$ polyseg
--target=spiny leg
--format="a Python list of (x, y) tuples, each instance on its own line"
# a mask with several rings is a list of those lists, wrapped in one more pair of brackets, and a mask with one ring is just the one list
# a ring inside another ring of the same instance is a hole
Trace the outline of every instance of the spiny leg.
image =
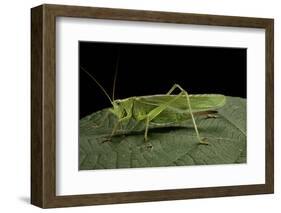
[(112, 138), (115, 134), (119, 126), (121, 127), (122, 130), (122, 128), (121, 123), (131, 118), (128, 116), (127, 116), (123, 118), (118, 120), (114, 126), (110, 135), (111, 136), (107, 136), (109, 137), (104, 141), (102, 142), (106, 142), (111, 141)]
[(203, 141), (201, 138), (196, 124), (193, 113), (192, 112), (192, 107), (191, 107), (189, 95), (186, 90), (183, 89), (180, 85), (176, 84), (169, 90), (170, 91), (166, 94), (171, 94), (176, 88), (180, 89), (183, 94), (185, 95), (189, 111), (190, 111), (190, 113), (194, 127), (196, 134), (196, 135), (198, 139), (200, 144), (208, 144), (208, 143)]
[(111, 136), (112, 138), (114, 136), (118, 128), (119, 125), (121, 128), (120, 128), (122, 131), (122, 126), (121, 123), (128, 121), (131, 117), (132, 116), (128, 114), (127, 116), (118, 120), (114, 127), (112, 131)]
[(118, 127), (120, 124), (120, 120), (118, 120), (114, 126), (110, 135), (105, 137), (105, 140), (102, 141), (102, 143), (109, 142), (111, 142), (112, 137), (114, 136), (116, 132)]
[[(130, 119), (132, 116), (132, 111), (133, 101), (131, 100), (132, 101), (127, 101), (125, 106), (127, 106), (123, 109), (125, 110), (125, 115), (126, 113), (125, 117), (119, 118), (117, 122), (113, 128), (113, 129), (110, 136), (109, 140), (114, 136), (119, 126), (120, 126), (121, 131), (122, 129), (122, 122), (130, 120)], [(123, 105), (125, 104), (124, 102)]]
[(147, 136), (148, 134), (149, 122), (153, 120), (155, 118), (163, 111), (173, 102), (176, 101), (180, 96), (181, 98), (182, 93), (179, 94), (174, 98), (167, 102), (167, 103), (159, 105), (160, 106), (156, 107), (152, 110), (146, 115), (145, 115), (144, 119), (146, 119), (146, 124), (145, 129), (144, 140), (146, 141), (148, 140), (148, 136)]
[(145, 126), (145, 130), (144, 139), (146, 143), (148, 140), (148, 135), (149, 121), (149, 117), (146, 118), (146, 123), (144, 124), (146, 124)]
[(119, 119), (114, 126), (114, 129), (113, 127), (112, 131), (110, 135), (110, 138), (112, 138), (115, 134), (119, 125), (121, 124), (121, 122)]
[(204, 144), (208, 144), (207, 142), (202, 140), (199, 133), (195, 120), (194, 115), (193, 115), (191, 106), (189, 96), (187, 92), (185, 90), (184, 93), (186, 97), (188, 105), (190, 112), (190, 113), (194, 127), (197, 137), (199, 141), (199, 143)]
[(177, 99), (183, 95), (185, 95), (187, 102), (188, 109), (189, 109), (192, 120), (195, 130), (197, 138), (200, 144), (209, 144), (206, 142), (202, 141), (201, 137), (200, 137), (198, 129), (193, 115), (189, 97), (188, 93), (181, 87), (177, 84), (176, 84), (168, 91), (167, 95), (169, 95), (177, 88), (181, 90), (181, 92), (168, 102), (164, 104), (162, 104), (152, 110), (145, 116), (146, 122), (146, 126), (144, 138), (146, 142), (148, 139), (148, 134), (149, 122), (153, 120), (155, 118), (163, 111), (172, 103), (177, 100)]
[[(148, 136), (149, 122), (149, 117), (146, 118), (146, 122), (145, 125), (146, 123), (145, 129), (145, 133), (144, 138), (145, 142), (148, 142)], [(147, 143), (147, 146), (145, 146), (149, 149), (152, 149), (153, 147), (154, 146), (150, 143)]]
[(116, 132), (119, 125), (120, 125), (121, 129), (122, 131), (122, 125), (121, 125), (120, 124), (125, 121), (129, 121), (132, 116), (132, 114), (133, 100), (131, 99), (125, 102), (123, 102), (123, 105), (124, 111), (122, 116), (125, 115), (124, 117), (118, 119), (118, 121), (116, 125), (113, 129), (111, 136), (112, 137), (115, 133)]

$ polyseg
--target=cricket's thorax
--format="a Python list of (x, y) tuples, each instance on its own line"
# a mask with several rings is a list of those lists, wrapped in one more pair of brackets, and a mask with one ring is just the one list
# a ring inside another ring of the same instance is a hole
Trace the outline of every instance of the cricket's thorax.
[(133, 106), (134, 98), (132, 97), (130, 98), (116, 100), (112, 102), (113, 107), (110, 110), (112, 113), (116, 115), (119, 120), (127, 117), (128, 118), (132, 117)]
[(110, 109), (111, 112), (116, 115), (119, 120), (133, 118), (139, 121), (145, 119), (147, 115), (155, 106), (146, 104), (141, 102), (139, 97), (129, 97), (131, 98), (121, 99), (113, 101), (113, 108)]

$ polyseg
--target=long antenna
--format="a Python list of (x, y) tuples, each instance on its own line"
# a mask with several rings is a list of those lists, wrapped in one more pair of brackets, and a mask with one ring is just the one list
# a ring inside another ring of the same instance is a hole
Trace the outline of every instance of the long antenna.
[(93, 75), (92, 75), (81, 66), (80, 67), (82, 70), (83, 71), (93, 80), (94, 80), (94, 81), (100, 88), (109, 100), (112, 105), (112, 100), (102, 85), (95, 79)]
[(112, 99), (114, 102), (115, 98), (115, 93), (116, 83), (118, 72), (120, 57), (120, 52), (119, 50), (118, 55), (116, 60), (116, 64), (115, 71), (113, 84), (112, 95)]

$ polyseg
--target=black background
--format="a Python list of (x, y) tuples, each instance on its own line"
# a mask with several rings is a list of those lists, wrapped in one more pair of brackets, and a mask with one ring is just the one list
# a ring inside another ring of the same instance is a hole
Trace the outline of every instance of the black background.
[(185, 46), (145, 44), (113, 43), (95, 42), (85, 42), (79, 41), (79, 96), (80, 118), (111, 105), (107, 98), (96, 84), (81, 68), (82, 67), (92, 74), (107, 91), (111, 98), (114, 75), (118, 56), (119, 55), (118, 75), (116, 84), (115, 99), (120, 99), (132, 96), (137, 96), (153, 94), (164, 94), (176, 83), (180, 85), (191, 94), (204, 93), (215, 93), (246, 98), (246, 56), (247, 50), (240, 48), (228, 48)]

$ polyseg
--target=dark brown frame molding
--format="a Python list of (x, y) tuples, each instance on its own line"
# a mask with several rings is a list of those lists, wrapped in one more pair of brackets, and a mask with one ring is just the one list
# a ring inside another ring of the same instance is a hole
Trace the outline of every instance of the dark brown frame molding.
[[(31, 203), (37, 206), (44, 208), (74, 206), (138, 202), (185, 199), (196, 198), (200, 198), (260, 194), (274, 193), (274, 84), (274, 19), (208, 15), (132, 10), (88, 7), (55, 5), (42, 5), (31, 9), (31, 103)], [(68, 17), (119, 20), (134, 21), (204, 25), (260, 28), (265, 29), (266, 35), (266, 119), (266, 139), (265, 137), (266, 148), (265, 152), (266, 156), (266, 180), (265, 184), (251, 185), (227, 186), (202, 188), (131, 192), (60, 196), (56, 196), (56, 102), (55, 67), (56, 59), (55, 55), (56, 51), (56, 43), (55, 39), (56, 35), (56, 17)]]

